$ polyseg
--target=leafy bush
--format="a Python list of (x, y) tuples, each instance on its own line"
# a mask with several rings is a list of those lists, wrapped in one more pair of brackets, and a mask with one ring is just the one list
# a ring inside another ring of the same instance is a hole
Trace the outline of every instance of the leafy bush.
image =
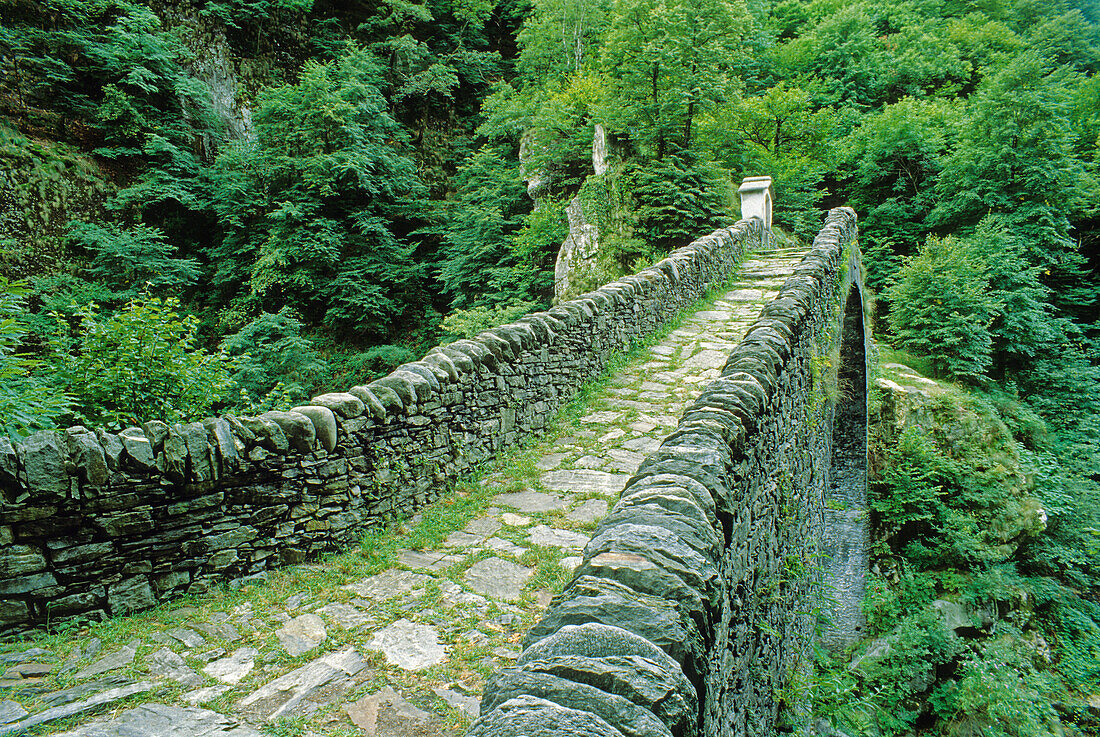
[(211, 353), (197, 346), (197, 320), (192, 316), (180, 316), (178, 299), (142, 296), (131, 301), (115, 314), (105, 314), (93, 303), (78, 311), (78, 323), (71, 328), (61, 320), (50, 340), (46, 362), (58, 386), (74, 396), (73, 419), (82, 424), (116, 429), (148, 420), (187, 421), (204, 418), (214, 406), (230, 401), (235, 361), (221, 351)]
[(533, 302), (522, 301), (496, 306), (491, 308), (477, 307), (467, 310), (457, 310), (446, 317), (442, 324), (443, 331), (453, 340), (461, 338), (470, 338), (487, 329), (508, 323), (534, 310), (536, 306)]
[(34, 374), (41, 362), (19, 352), (20, 345), (27, 331), (23, 321), (23, 302), (28, 290), (23, 282), (11, 282), (0, 275), (0, 433), (14, 439), (37, 430), (53, 427), (69, 408), (70, 398)]

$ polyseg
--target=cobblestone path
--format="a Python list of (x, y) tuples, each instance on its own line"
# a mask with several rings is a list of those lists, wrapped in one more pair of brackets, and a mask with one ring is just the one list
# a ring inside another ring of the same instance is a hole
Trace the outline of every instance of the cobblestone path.
[(591, 533), (638, 465), (675, 427), (684, 409), (717, 374), (735, 345), (803, 253), (779, 250), (747, 259), (728, 291), (649, 348), (639, 350), (567, 411), (545, 437), (503, 458), (395, 531), (367, 538), (362, 547), (317, 563), (274, 571), (262, 580), (80, 630), (9, 643), (0, 648), (0, 735), (21, 732), (107, 737), (137, 736), (374, 735), (394, 737), (461, 734), (476, 715), (484, 676), (519, 655), (519, 642), (570, 576)]

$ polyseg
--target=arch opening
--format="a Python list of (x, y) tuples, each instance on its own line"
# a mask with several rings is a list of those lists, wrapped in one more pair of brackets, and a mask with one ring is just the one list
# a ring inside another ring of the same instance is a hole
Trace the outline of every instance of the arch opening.
[(822, 637), (823, 644), (830, 649), (841, 649), (861, 639), (865, 633), (866, 625), (861, 606), (864, 595), (864, 582), (868, 563), (869, 533), (867, 509), (867, 337), (865, 333), (862, 297), (857, 286), (852, 285), (846, 301), (843, 321), (837, 391), (832, 429), (828, 482), (825, 501), (823, 546), (826, 590), (829, 595), (828, 622)]

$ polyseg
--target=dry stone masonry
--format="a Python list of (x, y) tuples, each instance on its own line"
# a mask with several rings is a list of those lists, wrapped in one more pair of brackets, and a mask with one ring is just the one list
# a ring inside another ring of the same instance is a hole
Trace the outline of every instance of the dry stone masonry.
[(610, 354), (644, 338), (729, 275), (745, 251), (757, 247), (763, 234), (759, 219), (718, 231), (676, 251), (654, 266), (552, 309), (443, 347), (366, 386), (315, 398), (310, 405), (254, 417), (224, 416), (182, 425), (153, 421), (115, 433), (78, 427), (36, 434), (15, 445), (0, 439), (0, 633), (76, 617), (97, 619), (143, 609), (183, 593), (200, 594), (217, 581), (248, 579), (277, 564), (299, 562), (357, 541), (364, 528), (409, 515), (494, 454), (543, 427), (581, 386), (601, 373)]
[[(467, 734), (471, 737), (544, 737), (569, 735), (711, 737), (773, 734), (779, 705), (797, 670), (808, 666), (809, 646), (822, 605), (820, 553), (824, 540), (826, 496), (837, 486), (830, 477), (838, 372), (850, 381), (867, 376), (845, 364), (842, 345), (864, 362), (861, 264), (856, 243), (855, 213), (844, 207), (831, 212), (812, 249), (726, 361), (720, 375), (684, 413), (676, 428), (628, 481), (617, 504), (596, 528), (571, 581), (528, 635), (516, 665), (501, 669), (486, 686), (479, 717)], [(844, 466), (852, 466), (858, 444), (846, 443)], [(865, 404), (866, 393), (847, 388)], [(846, 314), (850, 335), (843, 336)], [(859, 434), (849, 426), (844, 437)]]

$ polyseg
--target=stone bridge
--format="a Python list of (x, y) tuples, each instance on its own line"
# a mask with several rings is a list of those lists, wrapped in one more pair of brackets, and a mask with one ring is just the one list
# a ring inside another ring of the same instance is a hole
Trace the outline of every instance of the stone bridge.
[[(491, 676), (471, 735), (712, 735), (769, 733), (807, 658), (811, 638), (822, 621), (826, 642), (842, 645), (858, 633), (862, 574), (865, 567), (866, 358), (861, 269), (853, 211), (833, 209), (808, 254), (779, 252), (755, 266), (758, 279), (775, 281), (779, 293), (743, 324), (713, 309), (689, 345), (669, 347), (699, 364), (695, 374), (660, 369), (642, 384), (640, 408), (668, 394), (681, 418), (643, 415), (629, 430), (609, 428), (600, 443), (622, 442), (607, 459), (581, 456), (575, 468), (619, 468), (624, 475), (596, 471), (615, 505), (590, 538), (545, 527), (531, 529), (532, 545), (586, 544), (568, 584), (545, 608), (514, 663)], [(275, 564), (302, 562), (357, 542), (364, 528), (407, 517), (495, 455), (542, 430), (585, 383), (601, 375), (613, 354), (644, 340), (718, 284), (727, 283), (748, 254), (766, 246), (771, 199), (766, 182), (747, 180), (742, 190), (746, 219), (678, 250), (654, 266), (547, 311), (438, 349), (370, 385), (315, 398), (309, 406), (247, 418), (225, 416), (183, 426), (152, 422), (114, 434), (80, 427), (37, 434), (14, 446), (0, 440), (0, 625), (12, 634), (38, 625), (114, 617), (188, 594), (202, 594), (223, 580), (247, 586)], [(470, 557), (405, 551), (402, 567), (435, 571), (458, 565), (466, 587), (493, 598), (470, 577), (484, 565), (487, 536), (468, 527)], [(564, 497), (584, 472), (550, 471)], [(517, 558), (516, 545), (495, 539), (498, 554)], [(589, 489), (571, 515), (600, 502)], [(662, 441), (647, 439), (663, 425), (671, 431)]]

